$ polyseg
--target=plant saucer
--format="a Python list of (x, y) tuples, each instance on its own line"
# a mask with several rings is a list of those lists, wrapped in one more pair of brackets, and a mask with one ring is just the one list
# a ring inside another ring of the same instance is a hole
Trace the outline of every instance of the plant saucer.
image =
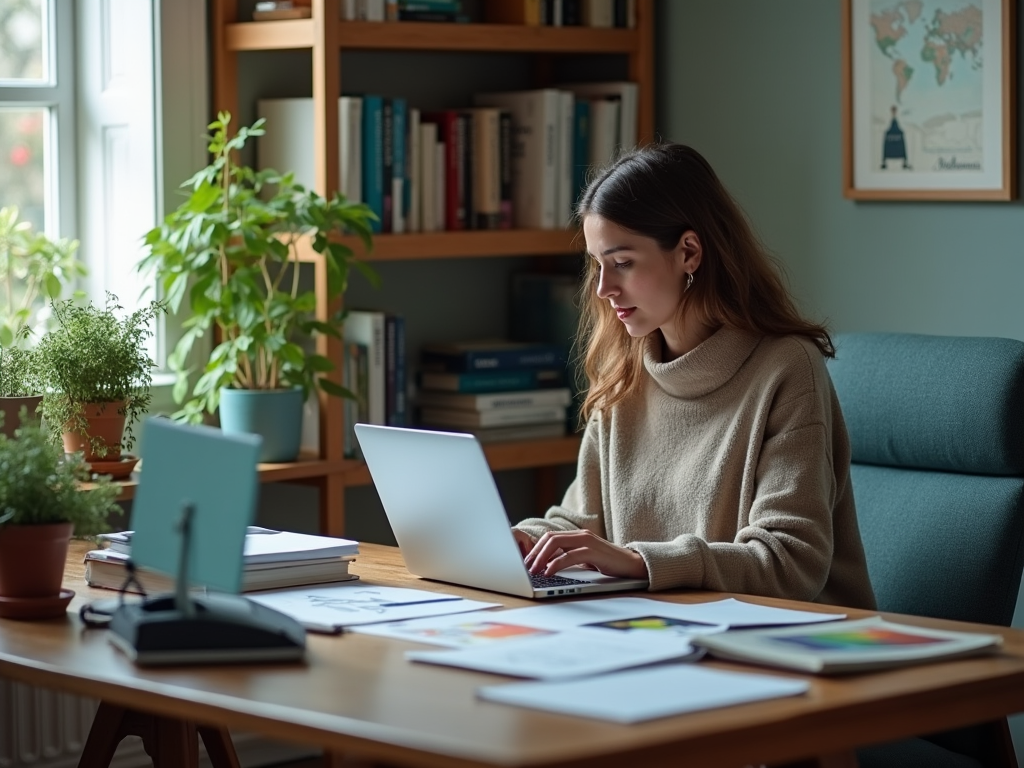
[(58, 595), (49, 597), (8, 597), (0, 596), (0, 617), (15, 619), (35, 619), (56, 618), (65, 615), (67, 606), (76, 593), (69, 589), (62, 589)]
[(128, 477), (135, 468), (139, 461), (139, 457), (129, 454), (122, 454), (120, 458), (116, 460), (97, 460), (88, 462), (90, 472), (97, 475), (108, 475), (115, 479), (120, 479)]

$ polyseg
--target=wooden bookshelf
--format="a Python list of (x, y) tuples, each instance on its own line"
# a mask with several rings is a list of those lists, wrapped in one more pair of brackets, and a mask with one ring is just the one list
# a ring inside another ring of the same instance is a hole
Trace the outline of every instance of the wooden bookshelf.
[[(636, 29), (600, 29), (581, 27), (540, 27), (497, 24), (459, 24), (340, 21), (341, 0), (312, 0), (312, 19), (253, 22), (240, 17), (238, 0), (211, 0), (213, 109), (238, 114), (239, 52), (308, 50), (311, 58), (314, 113), (314, 150), (317, 192), (329, 194), (338, 188), (338, 111), (334, 106), (342, 92), (341, 54), (346, 51), (524, 53), (524, 64), (535, 74), (535, 87), (545, 86), (547, 56), (624, 55), (629, 79), (639, 84), (637, 133), (641, 143), (654, 139), (653, 89), (654, 85), (653, 16), (654, 0), (637, 0)], [(365, 254), (359, 240), (342, 238), (355, 252), (373, 262), (445, 258), (540, 257), (582, 253), (584, 246), (580, 232), (573, 230), (502, 230), (375, 235), (371, 254)], [(313, 482), (320, 487), (320, 528), (330, 534), (344, 534), (344, 488), (371, 482), (364, 463), (342, 459), (343, 405), (339, 399), (321, 398), (321, 455), (290, 465), (261, 466), (261, 481)], [(484, 445), (488, 461), (493, 470), (534, 468), (540, 473), (537, 484), (540, 493), (551, 494), (555, 467), (575, 463), (580, 441), (576, 435), (563, 438)], [(313, 265), (318, 285), (326, 285), (324, 262), (307, 242), (301, 245), (301, 259)], [(328, 338), (320, 343), (320, 352), (340, 361), (341, 343)], [(322, 302), (317, 312), (322, 318), (335, 309)]]

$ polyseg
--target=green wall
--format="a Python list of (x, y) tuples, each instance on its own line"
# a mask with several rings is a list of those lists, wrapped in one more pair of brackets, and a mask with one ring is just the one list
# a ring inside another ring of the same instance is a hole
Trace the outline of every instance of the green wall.
[(829, 320), (835, 331), (891, 331), (957, 335), (988, 335), (1024, 339), (1024, 208), (1020, 201), (993, 203), (853, 202), (842, 197), (841, 4), (836, 0), (665, 0), (657, 4), (657, 126), (664, 139), (690, 144), (706, 156), (745, 209), (763, 238), (782, 260), (802, 307), (816, 318)]

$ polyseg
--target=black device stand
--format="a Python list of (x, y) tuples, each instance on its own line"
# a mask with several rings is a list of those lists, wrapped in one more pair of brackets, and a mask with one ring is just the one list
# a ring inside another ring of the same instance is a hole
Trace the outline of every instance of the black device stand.
[(139, 665), (168, 665), (180, 663), (219, 663), (294, 660), (303, 658), (305, 650), (305, 629), (290, 617), (237, 595), (214, 593), (203, 595), (190, 594), (188, 587), (188, 553), (194, 504), (185, 502), (179, 526), (181, 545), (175, 594), (152, 597), (137, 603), (122, 603), (114, 613), (109, 626), (110, 640)]

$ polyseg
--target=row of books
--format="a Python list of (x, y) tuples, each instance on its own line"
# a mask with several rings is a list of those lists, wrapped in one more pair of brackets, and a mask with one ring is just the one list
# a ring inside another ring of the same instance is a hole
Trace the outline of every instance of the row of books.
[(573, 395), (565, 380), (565, 349), (564, 345), (497, 340), (426, 345), (421, 352), (421, 388), (417, 397), (420, 423), (427, 427), (472, 432), (483, 442), (550, 438), (564, 435)]
[[(394, 233), (449, 230), (517, 228), (555, 229), (566, 226), (590, 168), (606, 164), (621, 148), (635, 145), (637, 137), (637, 87), (633, 82), (617, 81), (565, 85), (558, 88), (476, 94), (473, 107), (427, 111), (411, 108), (406, 99), (373, 94), (345, 95), (339, 99), (339, 190), (348, 200), (365, 202), (379, 216), (376, 231)], [(266, 132), (257, 146), (259, 167), (294, 172), (297, 181), (311, 188), (316, 174), (313, 153), (313, 103), (311, 98), (259, 99), (256, 112), (266, 119)]]
[[(487, 0), (482, 4), (483, 21), (490, 23), (557, 26), (583, 26), (599, 28), (636, 28), (636, 0)], [(341, 11), (344, 20), (455, 22), (470, 20), (462, 12), (462, 3), (458, 0), (344, 0)]]
[(485, 21), (491, 22), (540, 26), (581, 26), (599, 28), (636, 28), (636, 0), (497, 0), (485, 3)]
[[(461, 0), (343, 0), (340, 11), (342, 20), (379, 21), (408, 21), (453, 22), (461, 20)], [(253, 21), (262, 21), (312, 18), (311, 0), (258, 0), (253, 11)]]
[[(358, 543), (348, 539), (274, 530), (251, 526), (246, 535), (243, 560), (242, 591), (248, 592), (354, 580), (357, 576), (349, 572), (349, 565), (358, 554)], [(148, 569), (136, 568), (135, 575), (137, 583), (128, 583), (127, 563), (130, 558), (132, 530), (99, 536), (105, 547), (87, 552), (85, 556), (85, 579), (91, 586), (139, 593), (153, 594), (174, 591), (174, 577)]]

